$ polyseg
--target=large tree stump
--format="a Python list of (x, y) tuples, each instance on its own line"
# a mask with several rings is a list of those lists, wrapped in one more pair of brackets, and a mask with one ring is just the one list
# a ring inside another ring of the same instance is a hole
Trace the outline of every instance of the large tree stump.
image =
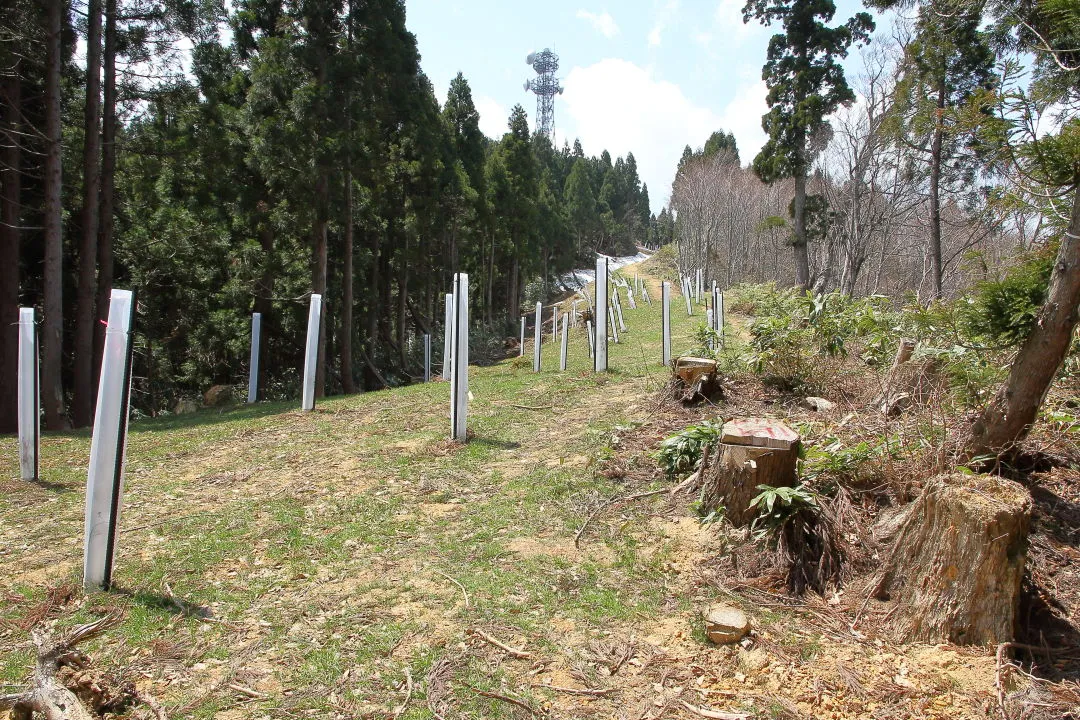
[(796, 468), (800, 439), (797, 433), (782, 422), (767, 419), (744, 418), (727, 422), (723, 427), (720, 440), (705, 471), (703, 495), (704, 510), (709, 513), (724, 506), (726, 519), (735, 527), (746, 525), (753, 519), (755, 512), (749, 508), (750, 501), (761, 492), (757, 486), (792, 487), (798, 480)]
[(898, 603), (894, 615), (903, 638), (910, 641), (946, 641), (963, 644), (995, 644), (1012, 640), (1026, 553), (1031, 510), (1030, 494), (1019, 484), (996, 476), (955, 474), (933, 477), (913, 504), (897, 534), (891, 552), (874, 587), (874, 596)]

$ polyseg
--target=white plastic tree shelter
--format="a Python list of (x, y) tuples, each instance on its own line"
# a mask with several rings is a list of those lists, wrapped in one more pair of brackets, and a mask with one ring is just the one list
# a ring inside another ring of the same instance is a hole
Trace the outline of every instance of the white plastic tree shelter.
[(617, 287), (613, 293), (614, 297), (614, 304), (618, 320), (619, 329), (623, 332), (627, 332), (627, 328), (624, 321), (620, 296), (619, 295)]
[(468, 275), (464, 273), (457, 273), (454, 277), (454, 311), (451, 383), (451, 438), (462, 443), (467, 439), (468, 377), (469, 351), (468, 343), (469, 325)]
[(39, 479), (40, 411), (39, 363), (39, 355), (34, 307), (19, 308), (18, 338), (18, 395), (17, 399), (19, 454), (21, 476), (22, 480), (35, 480)]
[(565, 371), (567, 367), (568, 341), (568, 328), (569, 324), (568, 319), (568, 314), (564, 314), (561, 329), (560, 365), (560, 371)]
[[(707, 327), (713, 330), (715, 330), (714, 320), (713, 322), (714, 315), (712, 307), (706, 310), (707, 323)], [(713, 337), (709, 335), (708, 342), (708, 346), (709, 350), (715, 350), (715, 346)]]
[(553, 330), (552, 331), (552, 340), (553, 346), (558, 339), (559, 321), (559, 310), (558, 306), (553, 306), (552, 311)]
[(632, 288), (628, 287), (626, 290), (627, 299), (631, 309), (636, 309), (636, 303), (634, 299), (634, 294)]
[(594, 305), (595, 333), (594, 372), (606, 372), (608, 368), (608, 328), (609, 306), (608, 302), (609, 284), (608, 263), (606, 258), (599, 258), (596, 262), (596, 270), (594, 292), (595, 298)]
[(663, 365), (669, 366), (671, 362), (671, 339), (670, 316), (670, 283), (666, 281), (662, 283), (661, 293), (662, 303), (662, 337), (663, 341), (662, 360)]
[(699, 267), (696, 272), (696, 289), (695, 298), (696, 302), (700, 303), (703, 292), (703, 282), (702, 271)]
[(619, 344), (620, 342), (618, 327), (616, 323), (612, 306), (609, 303), (608, 310), (608, 319), (612, 334), (612, 337), (615, 344)]
[(535, 316), (534, 339), (534, 372), (539, 373), (541, 369), (542, 330), (542, 305), (540, 301), (536, 302)]
[(83, 584), (86, 591), (109, 590), (111, 583), (124, 478), (124, 464), (130, 395), (132, 350), (132, 330), (135, 308), (133, 291), (113, 289), (111, 293), (100, 375), (88, 470), (85, 513), (84, 565)]
[(319, 350), (318, 343), (322, 312), (322, 295), (313, 293), (310, 300), (305, 355), (301, 410), (306, 411), (313, 411), (315, 404), (315, 384), (319, 360)]
[(594, 333), (591, 319), (586, 321), (587, 338), (589, 343), (590, 353), (590, 357), (595, 357)]
[(520, 320), (520, 349), (519, 356), (524, 356), (524, 342), (526, 321), (525, 316), (522, 316)]
[(261, 335), (261, 313), (255, 312), (252, 316), (251, 343), (249, 366), (249, 376), (247, 401), (249, 404), (257, 402), (258, 388), (259, 360)]
[(725, 345), (724, 298), (724, 294), (721, 290), (717, 289), (717, 300), (715, 301), (716, 317), (716, 325), (717, 331), (720, 335), (720, 340), (722, 345)]
[(424, 336), (424, 383), (430, 382), (431, 376), (431, 335), (426, 333), (425, 332)]
[(453, 308), (454, 304), (452, 293), (445, 293), (445, 300), (444, 326), (444, 347), (442, 361), (442, 369), (441, 376), (443, 380), (449, 380), (451, 373), (452, 345), (452, 331), (454, 320)]
[(684, 278), (684, 292), (683, 292), (688, 316), (692, 316), (693, 312), (691, 294), (691, 287), (689, 278)]
[(643, 282), (641, 290), (642, 295), (649, 306), (651, 306), (651, 298), (648, 292), (647, 288)]

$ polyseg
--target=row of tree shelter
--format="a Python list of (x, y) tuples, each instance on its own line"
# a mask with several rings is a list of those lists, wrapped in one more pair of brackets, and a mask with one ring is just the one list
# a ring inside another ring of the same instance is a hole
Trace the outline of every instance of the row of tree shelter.
[[(111, 585), (124, 478), (124, 465), (130, 405), (133, 336), (136, 302), (134, 291), (115, 289), (111, 291), (92, 435), (86, 488), (83, 584), (88, 591), (109, 589)], [(597, 259), (593, 298), (581, 290), (582, 298), (573, 300), (569, 312), (560, 312), (560, 305), (552, 307), (552, 339), (560, 339), (560, 371), (566, 371), (569, 326), (578, 322), (577, 306), (582, 300), (590, 305), (585, 328), (595, 373), (608, 371), (608, 342), (620, 342), (620, 331), (627, 331), (619, 290), (623, 291), (632, 310), (637, 308), (635, 296), (651, 306), (652, 302), (646, 283), (635, 277), (632, 283), (618, 279), (613, 283), (607, 256)], [(451, 439), (464, 443), (467, 438), (469, 339), (469, 279), (467, 273), (454, 274), (452, 292), (445, 294), (445, 320), (442, 377), (450, 381), (450, 409)], [(23, 480), (39, 480), (40, 409), (39, 356), (35, 309), (19, 308), (18, 408), (20, 469)], [(300, 409), (311, 412), (315, 405), (315, 379), (319, 360), (318, 339), (323, 317), (323, 295), (314, 293), (310, 297)], [(256, 312), (253, 316), (247, 402), (256, 402), (262, 315)], [(723, 341), (723, 295), (714, 282), (706, 316), (713, 340)], [(671, 364), (670, 282), (661, 283), (663, 365)], [(688, 317), (694, 314), (693, 304), (704, 296), (701, 270), (696, 271), (696, 282), (686, 275), (680, 279)], [(543, 325), (543, 304), (537, 301), (533, 342), (534, 372), (540, 372)], [(425, 382), (431, 379), (431, 334), (424, 334)], [(524, 356), (526, 317), (521, 318), (520, 356)]]

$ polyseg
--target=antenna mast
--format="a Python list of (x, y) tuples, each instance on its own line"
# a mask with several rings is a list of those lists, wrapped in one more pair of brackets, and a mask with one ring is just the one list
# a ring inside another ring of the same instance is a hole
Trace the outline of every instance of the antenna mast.
[(536, 71), (538, 77), (527, 80), (524, 85), (524, 90), (534, 92), (537, 96), (536, 130), (554, 140), (554, 95), (563, 93), (563, 89), (555, 75), (559, 68), (559, 56), (549, 49), (545, 49), (539, 52), (529, 53), (525, 62)]

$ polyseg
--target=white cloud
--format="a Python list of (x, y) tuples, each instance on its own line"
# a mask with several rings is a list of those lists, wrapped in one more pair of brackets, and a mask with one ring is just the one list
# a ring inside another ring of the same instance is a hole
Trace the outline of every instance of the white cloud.
[(662, 41), (662, 35), (679, 8), (679, 0), (665, 0), (657, 9), (653, 25), (648, 35), (647, 41), (650, 48), (660, 46)]
[(599, 32), (609, 39), (612, 38), (621, 31), (612, 16), (606, 11), (598, 14), (580, 8), (577, 13), (577, 18), (587, 21)]
[(494, 99), (488, 96), (477, 96), (474, 100), (474, 104), (479, 114), (479, 128), (487, 136), (496, 140), (501, 138), (508, 130), (509, 111)]
[(560, 134), (568, 138), (579, 137), (587, 154), (595, 155), (606, 149), (616, 158), (633, 151), (642, 181), (648, 183), (652, 207), (657, 211), (667, 202), (676, 167), (684, 145), (700, 148), (712, 132), (721, 129), (732, 131), (736, 137), (744, 164), (750, 161), (764, 142), (764, 135), (760, 128), (760, 117), (765, 111), (765, 88), (762, 82), (751, 82), (739, 87), (733, 99), (719, 114), (690, 100), (676, 84), (654, 77), (651, 71), (626, 60), (609, 58), (587, 67), (574, 67), (566, 78), (562, 106), (556, 113), (564, 129)]

